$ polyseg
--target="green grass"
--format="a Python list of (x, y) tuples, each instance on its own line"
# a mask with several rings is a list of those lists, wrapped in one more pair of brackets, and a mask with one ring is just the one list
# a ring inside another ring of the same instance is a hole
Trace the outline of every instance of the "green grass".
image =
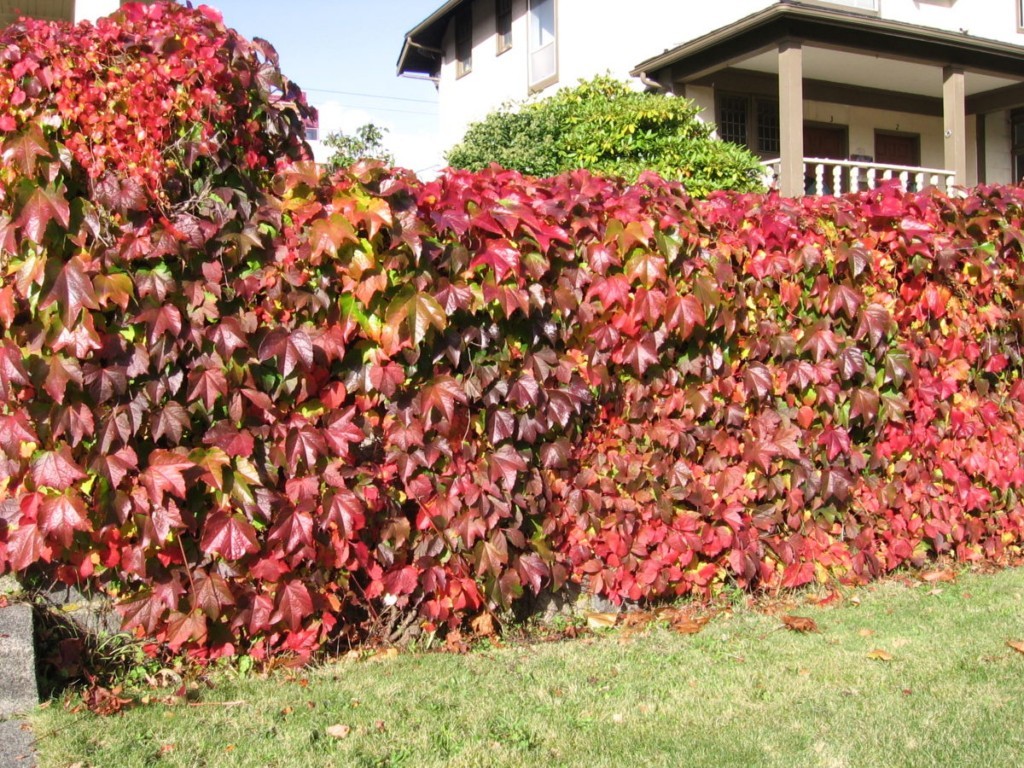
[[(297, 673), (245, 678), (222, 672), (196, 705), (148, 705), (108, 719), (68, 711), (57, 701), (31, 715), (43, 766), (342, 766), (824, 766), (985, 766), (1017, 766), (1024, 763), (1024, 656), (1006, 645), (1008, 640), (1024, 640), (1024, 568), (987, 575), (964, 574), (955, 584), (882, 583), (850, 593), (836, 608), (796, 607), (795, 612), (818, 622), (820, 634), (799, 634), (780, 629), (780, 618), (740, 608), (713, 620), (699, 635), (681, 636), (659, 627), (625, 637), (621, 631), (570, 642), (476, 650), (468, 655), (404, 654), (385, 662), (340, 662)], [(327, 735), (328, 726), (349, 725), (350, 735), (340, 740)], [(888, 652), (891, 662), (868, 658), (875, 648)]]

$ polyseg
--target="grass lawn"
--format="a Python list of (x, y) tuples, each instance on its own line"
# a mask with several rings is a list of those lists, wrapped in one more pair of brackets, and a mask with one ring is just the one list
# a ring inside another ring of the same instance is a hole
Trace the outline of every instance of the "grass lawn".
[[(409, 653), (370, 661), (341, 661), (302, 671), (261, 677), (222, 672), (193, 704), (149, 704), (106, 719), (55, 702), (31, 715), (42, 766), (588, 766), (900, 766), (1018, 766), (1024, 764), (1024, 655), (1006, 643), (1024, 640), (1024, 568), (989, 574), (962, 574), (955, 583), (890, 581), (850, 592), (826, 608), (800, 603), (770, 615), (739, 607), (716, 617), (698, 635), (680, 635), (658, 625), (640, 632), (614, 630), (568, 642), (479, 648), (466, 655)], [(779, 615), (790, 612), (815, 620), (821, 632), (802, 634), (784, 629)]]

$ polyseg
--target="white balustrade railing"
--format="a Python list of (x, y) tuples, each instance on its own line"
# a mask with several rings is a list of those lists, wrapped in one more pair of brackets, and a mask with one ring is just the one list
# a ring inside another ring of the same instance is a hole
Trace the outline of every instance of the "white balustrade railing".
[[(954, 193), (956, 181), (955, 173), (949, 170), (895, 165), (861, 161), (820, 158), (804, 158), (805, 195), (838, 195), (850, 192), (876, 188), (879, 184), (896, 179), (905, 190), (918, 191), (930, 186), (943, 188), (949, 195)], [(776, 186), (781, 168), (781, 159), (764, 160), (764, 184), (770, 188)]]

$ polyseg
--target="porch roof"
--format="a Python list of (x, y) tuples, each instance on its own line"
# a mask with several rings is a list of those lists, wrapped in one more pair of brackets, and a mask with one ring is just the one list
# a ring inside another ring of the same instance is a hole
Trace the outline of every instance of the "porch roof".
[(977, 95), (1000, 93), (1007, 98), (1024, 101), (1024, 92), (1017, 92), (1020, 83), (1024, 78), (1024, 46), (890, 20), (864, 14), (791, 0), (781, 0), (767, 8), (642, 62), (633, 69), (632, 75), (644, 74), (662, 82), (688, 83), (729, 67), (746, 66), (785, 41), (798, 41), (817, 48), (874, 56), (918, 65), (959, 67), (976, 75)]

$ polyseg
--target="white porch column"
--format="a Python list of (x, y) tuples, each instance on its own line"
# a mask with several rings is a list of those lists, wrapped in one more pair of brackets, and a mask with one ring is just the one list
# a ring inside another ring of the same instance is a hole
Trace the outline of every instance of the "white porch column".
[(955, 172), (956, 184), (967, 184), (967, 156), (965, 74), (962, 67), (946, 66), (943, 70), (944, 163), (946, 169)]
[(792, 197), (804, 195), (803, 141), (802, 45), (798, 41), (786, 41), (780, 44), (778, 53), (780, 129), (780, 171), (779, 188), (782, 195)]

